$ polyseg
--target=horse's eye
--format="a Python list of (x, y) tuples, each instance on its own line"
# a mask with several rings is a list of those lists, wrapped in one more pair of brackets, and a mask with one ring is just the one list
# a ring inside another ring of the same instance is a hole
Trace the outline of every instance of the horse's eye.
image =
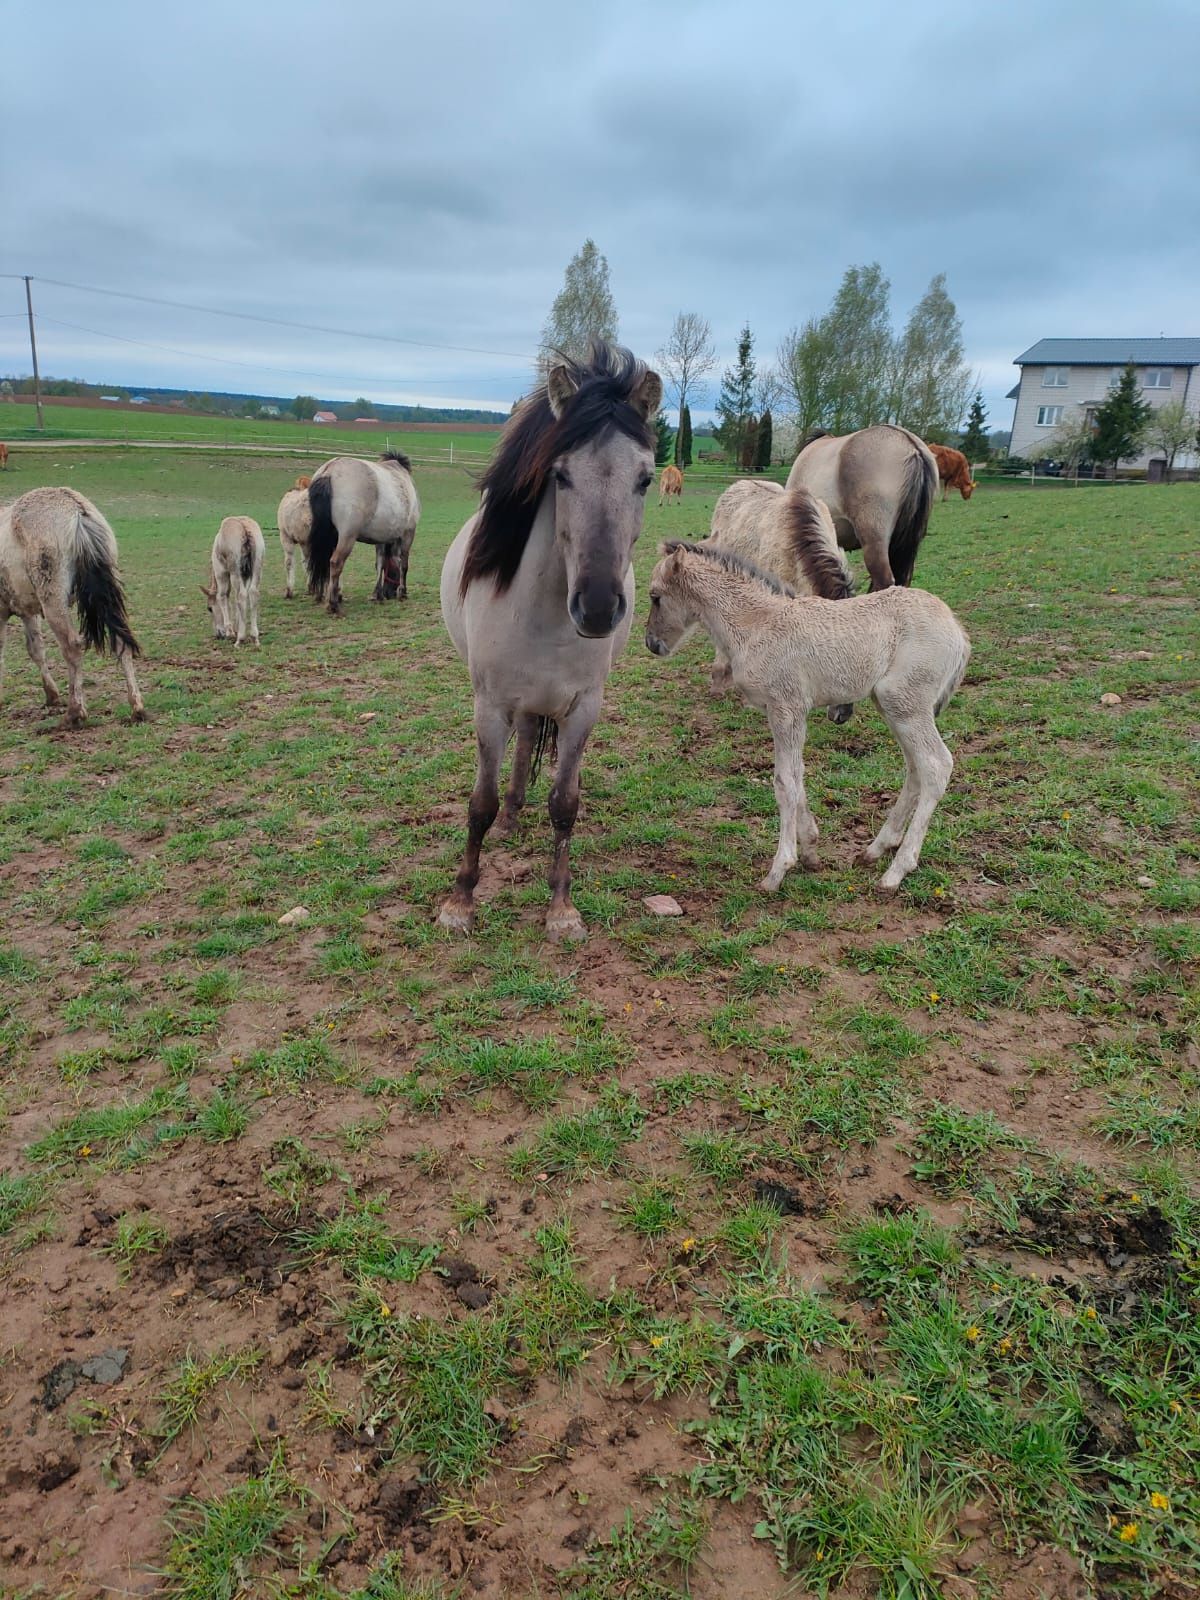
[(639, 481), (636, 487), (637, 491), (640, 495), (645, 495), (649, 488), (653, 480), (652, 475), (648, 475)]
[(556, 468), (553, 475), (555, 483), (560, 486), (566, 488), (571, 488), (571, 481), (568, 473), (562, 468)]
[(652, 608), (658, 606), (660, 602), (660, 597), (656, 595), (651, 595), (651, 604)]

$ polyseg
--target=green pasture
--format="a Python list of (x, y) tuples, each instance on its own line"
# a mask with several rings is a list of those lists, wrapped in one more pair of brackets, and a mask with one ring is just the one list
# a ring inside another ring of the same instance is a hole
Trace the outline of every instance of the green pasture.
[[(104, 1339), (137, 1346), (133, 1370), (97, 1410), (38, 1412), (38, 1438), (78, 1453), (80, 1521), (20, 1575), (15, 1594), (91, 1594), (86, 1502), (140, 1494), (162, 1511), (148, 1564), (169, 1594), (446, 1599), (528, 1546), (530, 1566), (487, 1593), (631, 1600), (753, 1592), (999, 1599), (1030, 1554), (1106, 1596), (1187, 1595), (1200, 1583), (1200, 607), (1200, 487), (993, 491), (936, 506), (916, 577), (955, 608), (975, 644), (971, 670), (941, 722), (957, 767), (915, 873), (889, 902), (854, 861), (899, 787), (900, 756), (870, 703), (843, 728), (814, 717), (806, 761), (824, 868), (757, 892), (776, 840), (770, 742), (759, 714), (706, 693), (710, 651), (699, 641), (667, 663), (640, 647), (640, 615), (588, 753), (574, 860), (588, 943), (559, 950), (542, 938), (549, 842), (543, 773), (516, 840), (489, 848), (475, 937), (459, 942), (433, 926), (456, 866), (474, 766), (467, 677), (444, 637), (436, 601), (441, 556), (476, 499), (465, 469), (417, 470), (423, 508), (405, 605), (373, 605), (370, 552), (350, 557), (343, 617), (282, 596), (282, 557), (270, 532), (259, 651), (214, 642), (198, 587), (220, 517), (248, 512), (269, 528), (297, 464), (285, 455), (18, 449), (3, 493), (67, 482), (95, 499), (117, 529), (150, 721), (131, 726), (114, 664), (88, 658), (89, 729), (69, 736), (40, 707), (37, 678), (14, 632), (1, 707), (0, 1261), (28, 1296), (111, 1193), (144, 1195), (79, 1247), (55, 1326), (83, 1326), (96, 1285), (109, 1294)], [(318, 1330), (298, 1387), (280, 1391), (248, 1285), (191, 1301), (171, 1340), (137, 1332), (168, 1294), (152, 1271), (210, 1212), (269, 1215), (288, 1271)], [(420, 1484), (425, 1543), (393, 1530), (347, 1488), (350, 1459)], [(660, 536), (704, 533), (716, 491), (694, 481), (681, 509), (649, 507), (636, 565), (643, 591)], [(621, 1418), (639, 1419), (598, 1488), (570, 1472)], [(549, 1473), (591, 1531), (547, 1556)], [(28, 1425), (29, 1355), (3, 1341), (0, 1385)], [(150, 1443), (126, 1473), (114, 1451), (113, 1408)], [(138, 417), (219, 446), (223, 421)], [(455, 1258), (475, 1263), (487, 1293), (455, 1298)], [(593, 1419), (563, 1444), (544, 1419), (575, 1412)], [(674, 894), (686, 915), (656, 920), (641, 902)], [(274, 1433), (255, 1433), (255, 1396), (269, 1397)], [(293, 425), (234, 424), (276, 443)]]

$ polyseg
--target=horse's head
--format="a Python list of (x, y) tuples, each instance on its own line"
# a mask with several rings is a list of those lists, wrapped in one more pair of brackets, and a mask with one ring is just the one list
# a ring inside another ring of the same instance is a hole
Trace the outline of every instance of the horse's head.
[(212, 616), (214, 636), (218, 639), (228, 637), (224, 606), (218, 600), (217, 588), (214, 582), (212, 586), (200, 585), (201, 592), (205, 597), (208, 610)]
[(663, 389), (660, 377), (650, 369), (634, 368), (632, 387), (615, 402), (611, 385), (591, 379), (571, 363), (552, 367), (547, 380), (547, 398), (555, 419), (561, 421), (562, 447), (554, 459), (551, 475), (555, 493), (555, 533), (566, 566), (569, 614), (581, 637), (608, 638), (620, 625), (626, 615), (625, 578), (643, 521), (645, 496), (655, 477), (650, 422), (661, 402)]
[(700, 608), (684, 581), (684, 551), (677, 543), (668, 542), (659, 548), (665, 553), (651, 575), (649, 611), (645, 634), (646, 646), (651, 653), (661, 657), (669, 657), (694, 632), (700, 621)]
[(383, 562), (381, 575), (382, 585), (382, 594), (384, 599), (395, 599), (399, 593), (403, 582), (403, 573), (400, 561), (396, 555), (388, 553)]

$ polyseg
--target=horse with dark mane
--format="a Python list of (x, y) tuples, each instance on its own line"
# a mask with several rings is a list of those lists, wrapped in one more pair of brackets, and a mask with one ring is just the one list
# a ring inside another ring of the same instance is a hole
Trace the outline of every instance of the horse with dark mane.
[(306, 550), (310, 592), (316, 599), (326, 598), (331, 614), (341, 611), (340, 575), (356, 541), (376, 546), (377, 578), (374, 599), (407, 598), (407, 575), (410, 552), (421, 512), (409, 459), (398, 451), (387, 451), (376, 463), (352, 457), (332, 458), (317, 469), (307, 487), (311, 523)]
[(583, 938), (587, 930), (570, 897), (569, 847), (579, 804), (579, 773), (585, 745), (601, 711), (605, 680), (629, 635), (636, 592), (630, 558), (642, 525), (647, 491), (654, 480), (654, 417), (662, 398), (662, 380), (624, 348), (597, 341), (585, 361), (563, 359), (518, 407), (481, 479), (481, 510), (464, 525), (447, 554), (440, 583), (443, 618), (454, 646), (469, 667), (473, 690), (478, 772), (468, 811), (468, 840), (453, 891), (440, 910), (440, 925), (464, 931), (472, 927), (481, 845), (499, 810), (499, 773), (505, 749), (515, 730), (516, 746), (501, 828), (510, 831), (525, 800), (531, 769), (547, 744), (556, 745), (557, 762), (548, 799), (555, 838), (546, 929), (551, 940)]
[(861, 549), (873, 590), (911, 583), (918, 546), (927, 529), (938, 481), (937, 467), (929, 448), (916, 435), (892, 424), (880, 424), (843, 436), (817, 435), (798, 454), (787, 480), (788, 489), (800, 483), (828, 505), (842, 549)]

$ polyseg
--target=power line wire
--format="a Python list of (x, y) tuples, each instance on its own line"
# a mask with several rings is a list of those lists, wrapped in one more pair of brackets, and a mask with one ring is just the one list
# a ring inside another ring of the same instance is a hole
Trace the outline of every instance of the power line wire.
[[(533, 359), (529, 354), (415, 340), (385, 333), (369, 333), (358, 330), (319, 325), (193, 304), (49, 278), (37, 277), (34, 282), (141, 303), (303, 331), (396, 344), (425, 349), (498, 356), (525, 362)], [(19, 279), (23, 275), (7, 273), (0, 276), (10, 279)]]

